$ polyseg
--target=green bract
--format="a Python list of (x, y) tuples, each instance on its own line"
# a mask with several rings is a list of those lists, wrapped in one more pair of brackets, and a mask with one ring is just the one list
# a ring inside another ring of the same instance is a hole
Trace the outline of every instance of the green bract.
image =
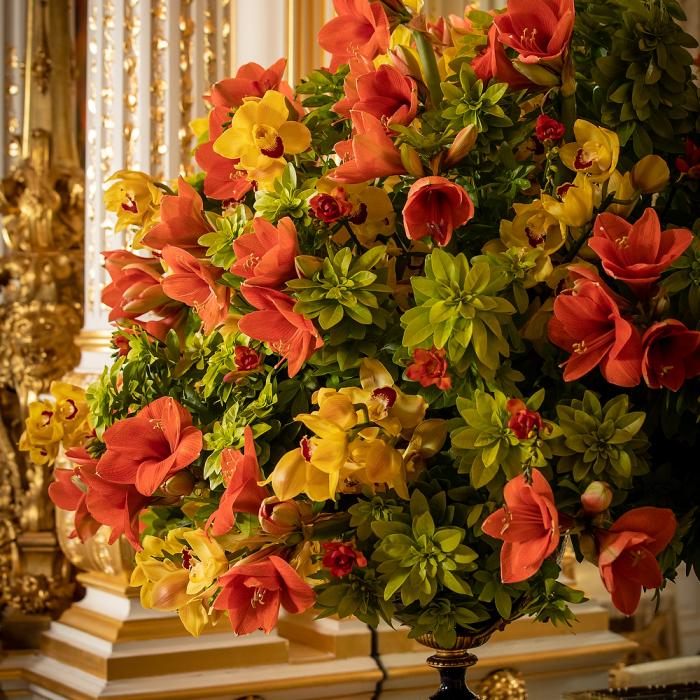
[(573, 481), (580, 482), (607, 479), (622, 487), (629, 485), (631, 476), (642, 474), (648, 469), (644, 454), (649, 443), (642, 429), (646, 416), (644, 412), (628, 412), (629, 403), (627, 395), (618, 395), (602, 406), (593, 391), (586, 391), (583, 400), (572, 400), (569, 405), (557, 405), (558, 422), (563, 434), (553, 445), (553, 453), (561, 457), (556, 467), (559, 472), (572, 472)]
[(477, 568), (473, 563), (477, 556), (474, 551), (462, 543), (466, 533), (464, 529), (457, 527), (436, 527), (424, 497), (416, 490), (411, 500), (412, 526), (399, 522), (375, 521), (372, 526), (373, 533), (381, 539), (372, 559), (380, 562), (377, 568), (385, 584), (384, 599), (389, 600), (398, 592), (404, 606), (418, 600), (421, 605), (427, 605), (435, 596), (438, 590), (438, 584), (456, 593), (470, 595), (471, 590), (468, 584), (459, 576), (459, 572), (468, 572)]
[(503, 335), (503, 327), (516, 310), (508, 300), (498, 295), (509, 285), (506, 274), (495, 274), (487, 262), (479, 261), (470, 266), (464, 254), (454, 256), (436, 248), (427, 258), (424, 277), (415, 276), (411, 280), (416, 305), (403, 314), (400, 322), (404, 328), (403, 344), (411, 350), (417, 347), (447, 348), (449, 360), (462, 370), (472, 364), (485, 376), (493, 376), (500, 363), (500, 356), (509, 356), (509, 346)]
[(206, 254), (210, 259), (212, 264), (227, 270), (236, 261), (232, 246), (233, 242), (243, 233), (247, 220), (244, 205), (239, 205), (231, 213), (229, 209), (225, 215), (218, 215), (213, 212), (208, 212), (206, 216), (208, 221), (214, 230), (200, 237), (198, 241), (200, 245), (207, 247)]

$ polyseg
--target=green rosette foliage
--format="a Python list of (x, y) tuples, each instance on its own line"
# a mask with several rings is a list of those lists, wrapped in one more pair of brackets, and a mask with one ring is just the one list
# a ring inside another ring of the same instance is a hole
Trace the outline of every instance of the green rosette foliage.
[(436, 249), (426, 259), (424, 276), (411, 278), (416, 305), (404, 313), (400, 321), (404, 327), (403, 344), (410, 350), (429, 347), (446, 348), (449, 361), (463, 371), (473, 364), (479, 373), (486, 377), (493, 377), (500, 364), (500, 356), (509, 357), (510, 349), (503, 330), (516, 308), (500, 294), (509, 284), (505, 274), (495, 274), (487, 262), (477, 261), (470, 265), (463, 253), (453, 256), (445, 251)]
[(255, 208), (256, 214), (263, 217), (269, 221), (275, 222), (284, 217), (288, 216), (295, 220), (305, 220), (308, 224), (308, 201), (315, 191), (311, 188), (298, 187), (298, 180), (296, 171), (292, 163), (288, 163), (280, 177), (275, 180), (272, 190), (258, 190), (255, 195)]
[(553, 444), (553, 452), (560, 457), (556, 469), (561, 473), (571, 472), (573, 480), (578, 483), (596, 480), (609, 480), (623, 488), (629, 485), (632, 476), (644, 474), (648, 469), (645, 453), (648, 447), (648, 440), (643, 430), (646, 414), (640, 411), (629, 411), (629, 401), (627, 395), (618, 395), (603, 405), (592, 391), (585, 391), (583, 400), (573, 399), (569, 405), (561, 404), (557, 406), (558, 421), (562, 434)]
[(385, 585), (383, 597), (388, 601), (399, 591), (402, 604), (406, 607), (417, 600), (424, 607), (435, 598), (439, 586), (459, 594), (471, 595), (471, 587), (459, 576), (476, 568), (477, 553), (462, 543), (466, 534), (463, 528), (450, 526), (436, 527), (426, 499), (419, 491), (415, 491), (411, 500), (411, 524), (395, 521), (375, 521), (372, 526), (373, 532), (381, 540), (372, 558), (379, 563), (377, 569)]
[(663, 288), (666, 293), (675, 297), (674, 301), (678, 302), (682, 315), (688, 315), (692, 318), (700, 316), (700, 240), (696, 235), (691, 245), (671, 266), (670, 273), (663, 281)]
[[(560, 434), (557, 426), (548, 421), (543, 421), (543, 430), (535, 430), (525, 439), (519, 439), (514, 431), (508, 425), (512, 415), (507, 406), (509, 400), (502, 392), (496, 391), (492, 394), (477, 389), (472, 398), (458, 398), (456, 404), (462, 421), (451, 432), (451, 440), (454, 453), (458, 460), (459, 473), (468, 473), (472, 485), (476, 488), (488, 486), (497, 492), (506, 480), (521, 474), (524, 467), (546, 468), (552, 458), (552, 450), (548, 442)], [(527, 410), (536, 412), (544, 399), (544, 391), (540, 390), (525, 402)]]
[(209, 223), (214, 230), (201, 236), (198, 240), (199, 245), (207, 247), (206, 256), (210, 258), (211, 264), (224, 269), (229, 269), (235, 261), (236, 257), (233, 251), (233, 242), (243, 233), (247, 223), (246, 211), (242, 204), (231, 210), (227, 210), (226, 215), (219, 215), (214, 212), (207, 212), (206, 217)]

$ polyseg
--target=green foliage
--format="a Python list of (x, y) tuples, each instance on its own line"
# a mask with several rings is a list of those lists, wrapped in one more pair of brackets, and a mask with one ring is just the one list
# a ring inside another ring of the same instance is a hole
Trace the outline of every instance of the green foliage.
[(507, 288), (508, 280), (507, 275), (495, 273), (485, 261), (476, 261), (471, 267), (463, 254), (453, 255), (435, 248), (426, 260), (424, 276), (412, 277), (411, 282), (415, 297), (415, 306), (404, 313), (400, 322), (405, 329), (402, 343), (408, 348), (425, 347), (447, 348), (448, 360), (461, 371), (473, 364), (487, 377), (492, 377), (500, 364), (500, 355), (508, 357), (510, 350), (502, 331), (515, 309), (509, 301), (499, 294)]
[(231, 213), (228, 209), (226, 215), (219, 215), (214, 212), (207, 212), (206, 216), (208, 221), (214, 230), (200, 237), (198, 241), (200, 245), (207, 247), (206, 254), (212, 264), (218, 267), (228, 270), (235, 261), (235, 255), (232, 248), (233, 243), (243, 232), (247, 222), (245, 209), (244, 205), (239, 205)]
[(600, 105), (602, 122), (610, 128), (618, 129), (623, 143), (631, 137), (636, 156), (641, 157), (655, 151), (675, 152), (678, 147), (678, 135), (693, 132), (700, 107), (697, 90), (692, 81), (692, 56), (687, 49), (697, 47), (697, 42), (683, 30), (676, 20), (684, 16), (675, 0), (628, 0), (624, 12), (617, 12), (614, 21), (618, 26), (610, 38), (607, 54), (597, 59), (591, 76), (600, 87)]
[(385, 600), (390, 600), (398, 593), (404, 606), (416, 601), (425, 606), (436, 596), (439, 585), (459, 594), (470, 595), (471, 591), (469, 584), (459, 575), (477, 568), (473, 562), (478, 557), (474, 551), (462, 543), (465, 535), (464, 529), (457, 527), (436, 527), (425, 497), (418, 491), (414, 491), (411, 501), (411, 525), (394, 521), (375, 521), (372, 525), (373, 533), (381, 540), (372, 558), (379, 563), (377, 569), (385, 586), (383, 595)]
[(692, 319), (700, 318), (700, 240), (696, 234), (692, 243), (681, 257), (676, 260), (671, 266), (671, 274), (665, 276), (662, 285), (665, 292), (674, 297), (673, 301), (679, 304), (680, 312), (683, 316), (688, 316)]
[(572, 400), (569, 405), (561, 404), (557, 406), (558, 422), (563, 434), (553, 445), (554, 454), (560, 456), (556, 469), (561, 473), (571, 472), (573, 480), (584, 485), (593, 480), (609, 480), (622, 488), (629, 487), (632, 476), (644, 473), (648, 467), (645, 457), (648, 441), (642, 429), (645, 421), (645, 412), (629, 412), (629, 401), (627, 395), (618, 395), (602, 406), (595, 393), (586, 391), (582, 400)]
[(280, 177), (276, 179), (272, 190), (258, 190), (255, 195), (255, 213), (273, 223), (286, 216), (299, 220), (304, 220), (308, 222), (308, 199), (314, 194), (315, 189), (306, 187), (305, 183), (299, 186), (295, 167), (292, 163), (288, 163)]

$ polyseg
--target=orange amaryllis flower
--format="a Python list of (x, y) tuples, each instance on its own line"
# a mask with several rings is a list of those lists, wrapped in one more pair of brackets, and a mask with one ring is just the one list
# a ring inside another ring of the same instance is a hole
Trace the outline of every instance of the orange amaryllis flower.
[(380, 2), (369, 2), (369, 0), (334, 0), (336, 16), (322, 27), (318, 35), (318, 43), (325, 50), (332, 54), (331, 70), (335, 70), (341, 64), (358, 54), (369, 60), (373, 60), (378, 55), (388, 51), (390, 40), (389, 21)]
[(403, 212), (403, 220), (407, 237), (412, 240), (416, 240), (431, 236), (437, 245), (444, 246), (451, 240), (453, 230), (467, 223), (474, 216), (474, 205), (464, 188), (445, 178), (438, 176), (430, 176), (419, 179), (411, 186)]
[(246, 173), (237, 168), (239, 161), (220, 155), (214, 151), (213, 144), (224, 130), (223, 123), (230, 121), (230, 113), (228, 107), (214, 107), (209, 114), (209, 140), (196, 148), (195, 153), (195, 158), (199, 166), (205, 173), (203, 188), (204, 194), (208, 197), (223, 201), (231, 200), (240, 201), (251, 190), (253, 185), (246, 177)]
[(161, 205), (161, 221), (147, 232), (143, 239), (144, 244), (154, 249), (160, 250), (169, 244), (195, 252), (204, 250), (197, 240), (204, 234), (212, 230), (205, 218), (203, 212), (203, 205), (200, 195), (182, 178), (178, 178), (178, 195), (167, 195), (162, 198)]
[(412, 78), (405, 76), (395, 68), (387, 64), (382, 65), (376, 70), (370, 62), (367, 69), (367, 63), (361, 60), (351, 61), (351, 67), (358, 69), (359, 75), (350, 73), (346, 79), (346, 98), (334, 105), (334, 111), (349, 118), (351, 109), (369, 113), (388, 126), (395, 124), (409, 125), (417, 113), (417, 84)]
[(160, 259), (154, 258), (146, 258), (125, 250), (104, 251), (105, 267), (112, 280), (102, 291), (102, 302), (111, 308), (109, 320), (133, 319), (150, 312), (163, 316), (179, 308), (180, 304), (172, 300), (164, 293), (161, 285), (163, 269)]
[(174, 399), (166, 396), (158, 399), (141, 409), (135, 416), (118, 421), (105, 431), (103, 437), (107, 449), (97, 464), (97, 474), (103, 479), (119, 484), (133, 484), (141, 494), (150, 496), (171, 476), (192, 463), (200, 454), (202, 447), (202, 432), (193, 426), (190, 412)]
[(341, 165), (330, 172), (328, 178), (337, 182), (351, 184), (359, 183), (376, 178), (406, 173), (399, 152), (380, 121), (369, 113), (352, 110), (351, 115), (354, 131), (352, 139), (338, 143), (335, 147), (336, 152), (344, 161)]
[(295, 258), (299, 253), (296, 228), (290, 217), (283, 217), (276, 227), (262, 217), (256, 217), (253, 221), (253, 232), (242, 235), (233, 242), (233, 248), (237, 258), (236, 262), (231, 269), (232, 273), (244, 278), (249, 285), (264, 287), (280, 288), (289, 280), (296, 277)]
[(447, 372), (448, 368), (445, 349), (437, 349), (433, 347), (429, 350), (416, 348), (413, 353), (413, 363), (409, 365), (406, 371), (406, 377), (411, 380), (419, 382), (424, 387), (435, 385), (439, 389), (444, 391), (451, 388), (451, 379)]
[(513, 89), (517, 90), (532, 87), (532, 82), (516, 69), (507, 55), (503, 45), (498, 36), (497, 26), (493, 23), (489, 30), (486, 48), (472, 60), (471, 66), (477, 77), (485, 83), (492, 79), (506, 83)]
[(222, 80), (213, 85), (208, 100), (216, 107), (225, 107), (229, 112), (231, 107), (240, 107), (246, 97), (262, 97), (269, 90), (279, 91), (294, 104), (294, 99), (292, 90), (286, 81), (281, 80), (286, 68), (287, 62), (285, 58), (281, 58), (268, 68), (252, 62), (240, 66), (235, 77)]
[(672, 319), (667, 319), (651, 326), (645, 333), (642, 340), (643, 347), (642, 374), (647, 385), (654, 389), (666, 388), (677, 392), (686, 380), (700, 375), (700, 332), (688, 329), (682, 322)]
[(636, 327), (623, 317), (616, 302), (603, 285), (589, 279), (581, 278), (574, 283), (574, 287), (559, 294), (554, 302), (554, 316), (549, 320), (548, 331), (549, 339), (557, 346), (572, 354), (564, 364), (564, 381), (574, 381), (599, 366), (601, 372), (607, 381), (617, 386), (632, 387), (640, 383), (642, 348), (641, 337)]
[(534, 4), (529, 0), (508, 0), (507, 12), (495, 16), (494, 21), (497, 28), (500, 41), (518, 52), (518, 59), (524, 63), (537, 63), (541, 61), (550, 61), (560, 57), (567, 47), (571, 39), (575, 17), (574, 0), (543, 0)]
[(503, 541), (500, 558), (502, 583), (514, 583), (525, 580), (537, 572), (546, 558), (552, 554), (558, 546), (560, 537), (558, 512), (555, 505), (551, 487), (545, 477), (535, 468), (532, 472), (532, 483), (528, 483), (526, 477), (520, 476), (510, 480), (504, 488), (505, 506), (491, 514), (482, 524), (482, 529), (485, 534)]
[(218, 579), (222, 589), (214, 604), (214, 609), (227, 612), (235, 633), (239, 635), (247, 634), (259, 629), (269, 633), (277, 623), (280, 607), (293, 614), (304, 612), (314, 604), (315, 596), (311, 588), (286, 561), (279, 557), (273, 555), (261, 561), (250, 563), (242, 562), (234, 566), (225, 574)]
[(222, 475), (226, 489), (220, 501), (218, 509), (212, 514), (207, 523), (207, 527), (213, 536), (220, 536), (230, 531), (234, 527), (236, 513), (244, 513), (257, 514), (263, 501), (269, 496), (268, 492), (257, 483), (263, 479), (256, 455), (253, 434), (250, 426), (246, 426), (244, 433), (244, 452), (228, 448), (223, 450), (221, 454), (221, 467)]
[(693, 233), (687, 229), (669, 229), (662, 232), (657, 212), (652, 208), (647, 208), (642, 216), (633, 224), (618, 216), (608, 213), (600, 213), (595, 221), (593, 237), (588, 241), (589, 247), (600, 256), (604, 270), (612, 277), (624, 281), (638, 296), (647, 297), (662, 272), (678, 258), (693, 241)]
[(178, 300), (195, 309), (202, 320), (204, 330), (207, 334), (224, 322), (228, 313), (230, 297), (230, 288), (216, 283), (223, 272), (219, 269), (202, 262), (186, 251), (171, 245), (163, 247), (162, 256), (170, 269), (170, 273), (163, 279), (162, 286), (164, 291), (170, 298)]
[(642, 507), (631, 510), (624, 514), (606, 531), (599, 530), (596, 534), (598, 545), (598, 566), (605, 588), (611, 593), (613, 605), (625, 615), (633, 615), (640, 601), (642, 587), (648, 589), (660, 587), (665, 580), (655, 557), (669, 544), (675, 533), (677, 525), (673, 512), (668, 509), (652, 507)]
[(294, 311), (294, 300), (281, 292), (272, 289), (244, 284), (240, 288), (243, 296), (257, 310), (242, 317), (238, 324), (239, 330), (252, 338), (268, 343), (271, 349), (284, 357), (288, 362), (288, 373), (290, 377), (298, 373), (305, 361), (324, 343), (312, 322)]

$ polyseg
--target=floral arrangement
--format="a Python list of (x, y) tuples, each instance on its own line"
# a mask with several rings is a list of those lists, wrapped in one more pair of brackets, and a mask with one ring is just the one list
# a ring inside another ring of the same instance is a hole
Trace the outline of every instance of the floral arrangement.
[(698, 569), (700, 484), (689, 461), (700, 414), (700, 269), (698, 93), (692, 74), (694, 40), (681, 30), (682, 11), (673, 0), (511, 0), (501, 13), (468, 8), (463, 17), (425, 18), (419, 0), (335, 0), (336, 15), (317, 37), (332, 61), (291, 88), (283, 79), (284, 60), (266, 68), (250, 63), (210, 89), (208, 118), (194, 123), (200, 171), (167, 185), (135, 171), (115, 174), (105, 197), (131, 247), (103, 254), (111, 282), (102, 293), (114, 325), (115, 363), (83, 394), (63, 384), (32, 410), (22, 447), (47, 464), (62, 441), (73, 467), (57, 469), (49, 492), (57, 506), (75, 511), (76, 534), (85, 539), (105, 525), (137, 549), (133, 581), (145, 606), (175, 611), (194, 635), (226, 613), (237, 634), (273, 629), (281, 609), (404, 623), (415, 637), (429, 631), (447, 648), (460, 632), (482, 633), (522, 615), (568, 623), (582, 594), (559, 581), (558, 553), (567, 534), (578, 557), (595, 563), (617, 609), (633, 614), (643, 589), (661, 589), (682, 561)]

